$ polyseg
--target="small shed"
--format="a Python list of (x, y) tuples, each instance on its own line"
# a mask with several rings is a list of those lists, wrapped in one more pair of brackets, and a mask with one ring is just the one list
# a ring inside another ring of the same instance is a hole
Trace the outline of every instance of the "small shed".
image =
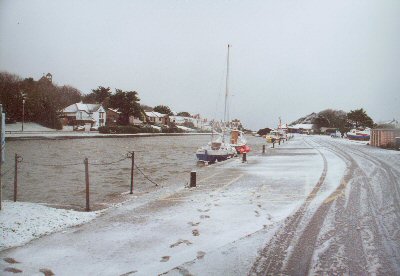
[(389, 148), (394, 148), (396, 144), (396, 137), (400, 137), (400, 129), (371, 129), (370, 145), (378, 147)]

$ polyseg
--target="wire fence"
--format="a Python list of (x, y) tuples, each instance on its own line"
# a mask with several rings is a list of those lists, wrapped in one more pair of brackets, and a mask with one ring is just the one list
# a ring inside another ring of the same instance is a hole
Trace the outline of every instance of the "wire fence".
[[(111, 161), (97, 160), (91, 161), (87, 158), (79, 162), (66, 162), (62, 163), (57, 160), (53, 163), (49, 162), (40, 162), (33, 160), (27, 160), (15, 153), (14, 166), (1, 173), (1, 177), (8, 175), (9, 179), (13, 177), (8, 174), (14, 171), (13, 186), (12, 190), (14, 202), (18, 200), (19, 193), (24, 193), (26, 189), (33, 193), (41, 193), (45, 203), (51, 204), (58, 200), (49, 200), (53, 202), (46, 202), (49, 198), (49, 192), (64, 193), (61, 197), (79, 197), (81, 202), (77, 204), (75, 199), (70, 200), (76, 202), (70, 204), (65, 202), (61, 205), (70, 206), (78, 206), (83, 207), (85, 202), (87, 212), (91, 209), (89, 205), (90, 194), (96, 187), (91, 186), (89, 168), (93, 167), (93, 173), (98, 174), (105, 173), (104, 182), (114, 178), (109, 174), (115, 172), (119, 178), (115, 183), (123, 182), (124, 189), (128, 188), (126, 184), (130, 178), (130, 193), (132, 194), (134, 186), (134, 178), (136, 182), (138, 177), (133, 178), (135, 174), (141, 175), (144, 181), (153, 184), (157, 187), (162, 184), (152, 178), (146, 173), (144, 168), (135, 163), (134, 156), (134, 152), (129, 152), (124, 155)], [(28, 187), (26, 179), (35, 179), (35, 175), (42, 173), (41, 168), (47, 173), (52, 172), (47, 178), (58, 178), (62, 174), (81, 175), (84, 171), (84, 176), (80, 179), (77, 177), (73, 177), (74, 185), (76, 187), (67, 187), (68, 185), (63, 186), (50, 180), (51, 184), (44, 188), (40, 187), (41, 191), (34, 191), (36, 187)], [(121, 194), (121, 183), (116, 191), (110, 194), (117, 196)], [(25, 180), (21, 188), (20, 174), (25, 174)], [(130, 177), (126, 173), (129, 169), (131, 172)], [(126, 161), (131, 161), (129, 167)], [(114, 183), (109, 183), (112, 189)], [(82, 183), (85, 183), (85, 190), (83, 187)], [(87, 195), (83, 200), (83, 194)], [(98, 182), (98, 179), (93, 182)]]

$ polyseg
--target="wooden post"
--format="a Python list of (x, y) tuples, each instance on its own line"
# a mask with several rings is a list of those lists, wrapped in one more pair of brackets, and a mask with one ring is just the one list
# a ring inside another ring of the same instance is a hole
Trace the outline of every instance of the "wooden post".
[(2, 180), (1, 182), (2, 176), (2, 164), (3, 160), (2, 159), (3, 155), (3, 151), (2, 138), (3, 140), (2, 133), (3, 135), (2, 127), (3, 115), (2, 104), (0, 104), (0, 211), (2, 208)]
[(130, 194), (133, 194), (133, 190), (134, 178), (134, 151), (132, 151), (131, 154), (131, 179), (130, 190)]
[(190, 176), (190, 187), (196, 187), (196, 171), (191, 171)]
[(265, 154), (265, 145), (263, 145), (262, 148), (262, 153)]
[(247, 161), (247, 154), (248, 153), (244, 152), (242, 158), (242, 163), (248, 162)]
[(14, 183), (14, 202), (18, 201), (17, 200), (18, 181), (18, 154), (15, 154), (15, 166)]
[(85, 158), (84, 161), (85, 169), (85, 173), (86, 191), (86, 211), (90, 211), (90, 204), (89, 199), (90, 201), (89, 194), (89, 173), (88, 158)]

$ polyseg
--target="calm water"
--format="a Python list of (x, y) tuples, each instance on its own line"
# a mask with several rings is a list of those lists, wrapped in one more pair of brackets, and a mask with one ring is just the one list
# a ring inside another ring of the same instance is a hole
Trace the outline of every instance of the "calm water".
[[(6, 146), (6, 162), (3, 168), (3, 172), (8, 172), (3, 178), (3, 198), (11, 200), (13, 196), (14, 170), (14, 154), (17, 153), (23, 157), (23, 162), (19, 163), (18, 186), (18, 200), (25, 201), (47, 203), (66, 207), (80, 209), (85, 206), (85, 178), (83, 161), (85, 157), (89, 158), (91, 203), (96, 204), (107, 202), (124, 192), (129, 191), (130, 183), (130, 171), (131, 163), (130, 159), (107, 165), (93, 165), (101, 163), (117, 161), (125, 157), (129, 151), (135, 151), (135, 163), (153, 180), (163, 186), (179, 182), (183, 185), (188, 182), (189, 173), (193, 168), (204, 173), (205, 169), (196, 167), (195, 149), (209, 141), (209, 136), (170, 136), (166, 137), (105, 138), (64, 140), (43, 140), (9, 141)], [(135, 192), (143, 192), (155, 189), (155, 185), (149, 182), (135, 169)], [(264, 139), (253, 137), (248, 137), (249, 143), (256, 151), (260, 151)]]

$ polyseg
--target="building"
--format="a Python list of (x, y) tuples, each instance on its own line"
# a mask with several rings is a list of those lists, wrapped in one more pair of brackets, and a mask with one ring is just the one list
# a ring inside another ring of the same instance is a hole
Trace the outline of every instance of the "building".
[(209, 131), (211, 131), (211, 127), (207, 119), (203, 118), (201, 118), (199, 114), (197, 114), (190, 117), (178, 116), (169, 116), (169, 121), (179, 126), (192, 127), (202, 130)]
[(389, 148), (394, 148), (396, 144), (396, 137), (400, 137), (400, 129), (371, 129), (370, 144), (370, 145), (378, 147)]
[(151, 123), (164, 125), (168, 125), (169, 121), (169, 117), (168, 115), (153, 111), (152, 111), (147, 112), (146, 110), (145, 114), (148, 122)]
[(290, 126), (288, 126), (288, 131), (291, 133), (307, 133), (309, 134), (313, 132), (314, 125), (313, 124), (303, 123), (301, 124), (297, 124)]
[(133, 116), (129, 116), (129, 124), (132, 125), (139, 126), (143, 124), (143, 121), (140, 120), (140, 118)]
[(97, 128), (106, 124), (106, 113), (104, 109), (101, 104), (85, 104), (80, 102), (71, 105), (61, 110), (61, 117), (64, 121), (65, 125), (77, 126), (81, 126), (89, 124), (92, 128)]
[(118, 122), (121, 112), (116, 109), (107, 108), (106, 114), (107, 120), (106, 125), (110, 126), (114, 126), (118, 124)]

